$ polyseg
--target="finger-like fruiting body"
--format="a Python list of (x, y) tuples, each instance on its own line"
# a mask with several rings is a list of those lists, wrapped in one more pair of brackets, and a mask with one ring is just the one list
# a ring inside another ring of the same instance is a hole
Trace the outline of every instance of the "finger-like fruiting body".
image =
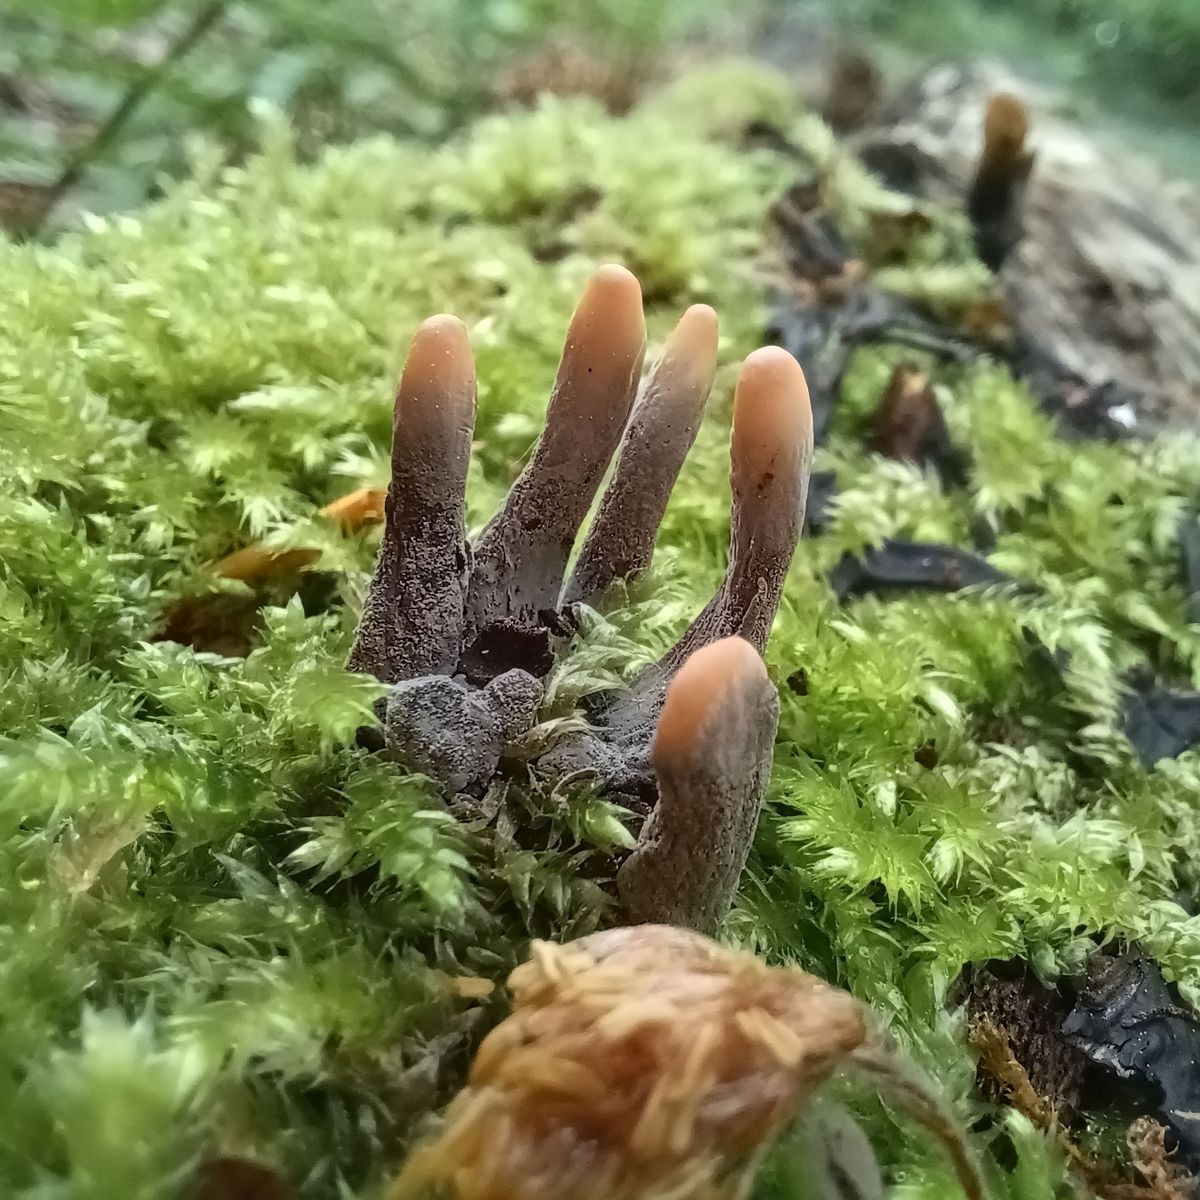
[(769, 775), (779, 712), (778, 695), (756, 650), (747, 641), (732, 636), (700, 649), (684, 664), (669, 687), (650, 753), (658, 783), (658, 802), (644, 826), (637, 847), (617, 873), (618, 894), (626, 916), (635, 923), (666, 923), (713, 934), (727, 913), (752, 844)]
[(974, 227), (976, 250), (981, 260), (993, 271), (998, 271), (1021, 236), (1025, 195), (1034, 162), (1033, 154), (1025, 148), (1029, 129), (1029, 109), (1019, 97), (1006, 93), (998, 93), (989, 99), (984, 122), (984, 146), (967, 198), (967, 211)]
[(501, 674), (480, 690), (445, 676), (427, 676), (404, 681), (395, 686), (386, 699), (384, 722), (388, 750), (408, 769), (437, 781), (448, 794), (480, 794), (494, 775), (506, 745), (533, 724), (542, 695), (542, 684), (524, 671), (514, 670)]
[(456, 318), (442, 315), (426, 320), (413, 339), (395, 401), (391, 479), (385, 504), (385, 528), (375, 569), (348, 666), (390, 683), (422, 675), (450, 673), (460, 652), (469, 561), (465, 525), (465, 489), (475, 417), (476, 387), (474, 365), (465, 327)]
[(764, 347), (750, 354), (742, 365), (735, 392), (731, 453), (732, 510), (729, 566), (720, 589), (661, 665), (666, 679), (697, 649), (732, 634), (743, 637), (761, 653), (769, 635), (788, 570), (802, 530), (813, 446), (812, 416), (807, 387), (800, 365), (780, 347)]
[(628, 419), (640, 373), (646, 338), (640, 288), (634, 276), (622, 267), (602, 266), (592, 277), (572, 319), (542, 435), (528, 465), (514, 483), (504, 506), (476, 541), (468, 598), (465, 643), (468, 647), (494, 623), (509, 620), (535, 625), (541, 612), (557, 608), (566, 566), (581, 524), (593, 500)]
[(414, 1154), (388, 1200), (420, 1196), (432, 1185), (454, 1200), (733, 1200), (746, 1196), (762, 1156), (820, 1085), (868, 1035), (865, 1009), (851, 995), (795, 968), (775, 967), (686, 931), (652, 925), (599, 933), (564, 946), (535, 942), (530, 960), (510, 975), (514, 1012), (485, 1039), (475, 1057), (467, 1086), (449, 1108), (441, 1138)]
[(613, 474), (562, 598), (563, 603), (582, 602), (593, 606), (614, 581), (634, 579), (650, 566), (657, 532), (684, 459), (694, 442), (715, 372), (717, 348), (717, 316), (706, 304), (690, 307), (676, 326), (633, 412)]

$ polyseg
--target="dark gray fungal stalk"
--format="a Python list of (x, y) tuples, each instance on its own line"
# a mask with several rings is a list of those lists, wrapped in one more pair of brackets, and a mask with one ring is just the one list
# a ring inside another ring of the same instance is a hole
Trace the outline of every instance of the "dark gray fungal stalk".
[(674, 485), (698, 431), (715, 372), (717, 351), (717, 315), (707, 304), (689, 307), (673, 332), (633, 412), (613, 474), (562, 598), (564, 604), (579, 602), (594, 606), (616, 580), (632, 580), (645, 572), (651, 564), (657, 534)]
[(385, 525), (376, 567), (348, 664), (349, 669), (374, 675), (389, 684), (423, 674), (450, 674), (459, 658), (469, 560), (465, 524), (465, 491), (476, 405), (476, 375), (466, 330), (459, 319), (441, 314), (424, 322), (413, 339), (394, 405), (392, 476), (385, 504)]
[(730, 637), (701, 648), (687, 660), (669, 687), (650, 752), (658, 783), (658, 803), (644, 824), (638, 846), (618, 871), (618, 892), (625, 915), (634, 923), (665, 923), (714, 934), (733, 898), (754, 836), (770, 772), (772, 749), (779, 718), (779, 697), (756, 650), (741, 637)]
[(542, 435), (530, 461), (513, 485), (504, 506), (479, 537), (466, 607), (466, 648), (488, 635), (489, 626), (499, 623), (537, 626), (541, 611), (557, 609), (567, 563), (579, 531), (622, 434), (635, 397), (645, 349), (645, 331), (640, 288), (632, 274), (618, 266), (604, 266), (594, 274), (572, 319)]
[[(475, 373), (464, 327), (451, 317), (434, 317), (416, 334), (397, 397), (393, 456), (383, 541), (349, 665), (393, 686), (381, 707), (386, 751), (456, 795), (481, 795), (498, 770), (506, 750), (534, 725), (555, 645), (569, 630), (562, 608), (575, 602), (599, 603), (612, 585), (645, 572), (674, 482), (696, 434), (716, 366), (716, 316), (702, 304), (685, 312), (634, 408), (645, 342), (640, 288), (629, 271), (609, 265), (594, 273), (571, 323), (543, 435), (502, 509), (470, 549), (464, 532), (465, 484), (474, 421)], [(789, 353), (771, 346), (747, 357), (735, 394), (731, 460), (732, 510), (730, 567), (719, 591), (673, 650), (594, 716), (592, 729), (566, 735), (537, 760), (543, 776), (585, 772), (647, 816), (638, 845), (619, 872), (617, 887), (629, 918), (715, 930), (727, 910), (751, 844), (768, 775), (779, 702), (760, 659), (802, 526), (812, 446), (812, 419), (803, 372)], [(569, 583), (562, 582), (579, 529), (620, 442), (618, 462)]]

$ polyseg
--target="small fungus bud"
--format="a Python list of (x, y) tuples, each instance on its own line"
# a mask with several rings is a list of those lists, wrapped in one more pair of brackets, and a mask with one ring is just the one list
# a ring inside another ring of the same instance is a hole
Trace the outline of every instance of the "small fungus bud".
[(740, 637), (729, 637), (698, 650), (677, 673), (668, 690), (650, 752), (658, 783), (658, 802), (643, 827), (639, 844), (618, 872), (618, 890), (626, 917), (635, 922), (669, 923), (713, 934), (728, 910), (752, 843), (769, 774), (779, 710), (777, 693), (755, 648)]

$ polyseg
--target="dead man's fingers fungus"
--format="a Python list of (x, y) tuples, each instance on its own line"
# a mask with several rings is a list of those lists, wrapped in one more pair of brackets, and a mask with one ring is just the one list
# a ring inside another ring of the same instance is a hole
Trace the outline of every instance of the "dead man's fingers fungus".
[(702, 648), (690, 657), (671, 682), (650, 750), (658, 785), (658, 802), (643, 826), (637, 847), (619, 870), (617, 884), (623, 912), (628, 920), (662, 922), (715, 934), (733, 899), (754, 836), (770, 772), (772, 749), (779, 716), (779, 699), (756, 650), (741, 637), (728, 637)]

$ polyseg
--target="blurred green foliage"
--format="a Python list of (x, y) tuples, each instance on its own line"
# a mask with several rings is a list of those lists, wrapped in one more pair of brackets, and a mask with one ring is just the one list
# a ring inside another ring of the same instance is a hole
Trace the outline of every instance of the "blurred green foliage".
[[(254, 139), (254, 103), (265, 102), (287, 111), (303, 151), (375, 131), (440, 138), (485, 106), (497, 71), (531, 49), (560, 38), (586, 45), (591, 53), (637, 72), (692, 29), (710, 25), (733, 6), (693, 0), (583, 0), (582, 4), (548, 0), (264, 0), (208, 4), (160, 0), (15, 0), (0, 11), (0, 180), (38, 186), (50, 184), (130, 92), (155, 73), (154, 84), (114, 144), (95, 157), (68, 210), (107, 211), (139, 202), (162, 173), (177, 175), (185, 165), (185, 135), (196, 130), (217, 139), (235, 156), (246, 151)], [(157, 70), (199, 14), (218, 9), (210, 28), (167, 70)]]
[[(502, 980), (534, 935), (570, 936), (604, 922), (611, 904), (600, 885), (626, 832), (590, 790), (529, 779), (517, 761), (487, 820), (461, 826), (430, 787), (354, 744), (379, 686), (342, 668), (375, 547), (371, 535), (344, 536), (316, 513), (325, 500), (387, 475), (392, 389), (401, 348), (424, 316), (449, 309), (468, 321), (481, 379), (470, 522), (488, 517), (538, 433), (570, 310), (595, 263), (618, 258), (636, 269), (645, 287), (652, 354), (687, 303), (705, 298), (721, 310), (725, 366), (752, 346), (765, 313), (754, 275), (767, 200), (785, 181), (787, 165), (711, 139), (706, 125), (730, 73), (711, 88), (662, 95), (655, 106), (616, 121), (586, 101), (547, 101), (531, 112), (486, 118), (439, 148), (377, 136), (303, 164), (279, 114), (258, 118), (259, 149), (239, 166), (222, 166), (220, 148), (199, 152), (190, 177), (139, 213), (92, 218), (53, 244), (0, 245), (0, 793), (0, 1195), (25, 1200), (153, 1200), (181, 1194), (199, 1154), (250, 1153), (282, 1168), (305, 1200), (373, 1195), (423, 1118), (438, 1107), (503, 999), (469, 1004), (452, 986), (453, 975)], [(322, 548), (318, 592), (281, 583), (246, 658), (223, 658), (153, 638), (165, 609), (181, 596), (238, 600), (248, 589), (212, 575), (214, 558), (260, 537)], [(652, 606), (651, 632), (685, 616), (660, 595), (614, 624), (600, 624), (552, 679), (548, 722), (650, 651), (629, 629)], [(691, 500), (672, 521), (707, 533), (706, 571), (719, 555), (720, 507), (694, 473)], [(725, 384), (691, 470), (713, 479), (727, 471)], [(741, 89), (779, 104), (778, 88)]]
[[(1176, 143), (1165, 135), (1178, 125), (1181, 145), (1191, 141), (1200, 106), (1200, 6), (1190, 0), (925, 0), (921, 3), (896, 3), (891, 0), (847, 0), (829, 9), (847, 27), (887, 41), (898, 41), (918, 57), (988, 55), (1009, 59), (1026, 71), (1049, 77), (1068, 87), (1095, 123), (1135, 126), (1140, 134), (1152, 133), (1163, 148)], [(1189, 157), (1193, 167), (1200, 159), (1194, 152)]]
[[(39, 225), (44, 191), (80, 156), (87, 168), (54, 206), (53, 226), (61, 226), (81, 210), (106, 211), (133, 206), (186, 166), (186, 136), (198, 131), (219, 140), (235, 159), (253, 145), (254, 103), (267, 102), (288, 112), (302, 152), (373, 131), (439, 139), (490, 104), (497, 74), (538, 47), (570, 43), (636, 77), (652, 76), (680, 41), (697, 34), (742, 48), (764, 41), (765, 21), (795, 40), (798, 54), (809, 37), (803, 21), (812, 17), (908, 44), (922, 59), (947, 53), (997, 52), (1017, 58), (1035, 71), (1047, 67), (1083, 91), (1108, 101), (1123, 97), (1129, 113), (1156, 124), (1184, 122), (1198, 105), (1195, 63), (1200, 52), (1200, 7), (1138, 0), (998, 0), (933, 0), (919, 5), (860, 0), (835, 5), (824, 0), (467, 0), (113, 0), (13, 0), (0, 11), (0, 225)], [(134, 95), (138, 98), (116, 136), (95, 146), (96, 131)], [(200, 19), (206, 24), (192, 45), (187, 32)]]

